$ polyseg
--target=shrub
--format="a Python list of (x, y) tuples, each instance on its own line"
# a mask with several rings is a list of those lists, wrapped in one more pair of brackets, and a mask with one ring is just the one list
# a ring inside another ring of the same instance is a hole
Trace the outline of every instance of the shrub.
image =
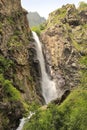
[(10, 67), (13, 66), (13, 61), (2, 56), (0, 56), (0, 73), (3, 73), (4, 74), (9, 71)]
[(83, 68), (85, 69), (81, 69), (79, 74), (81, 75), (80, 81), (81, 83), (80, 82), (80, 87), (84, 89), (87, 89), (87, 68), (86, 70), (87, 66), (87, 56), (83, 56), (81, 57), (79, 62), (82, 67)]
[(79, 8), (80, 10), (87, 9), (87, 3), (86, 3), (83, 1), (82, 0), (79, 4)]
[(27, 124), (25, 124), (25, 126), (23, 130), (32, 130), (30, 129), (35, 130), (86, 130), (87, 128), (87, 101), (86, 103), (87, 95), (87, 90), (86, 90), (76, 89), (78, 90), (74, 90), (63, 103), (59, 106), (58, 106), (54, 104), (50, 105), (46, 111), (37, 111), (35, 115), (31, 118)]
[(39, 37), (42, 30), (43, 31), (44, 30), (46, 26), (45, 24), (45, 23), (38, 26), (34, 26), (30, 29), (35, 32), (36, 32)]
[(35, 26), (30, 29), (35, 32), (36, 32), (39, 37), (40, 35), (40, 33), (41, 31), (39, 26)]
[(8, 15), (7, 20), (9, 23), (10, 24), (14, 24), (14, 20), (13, 17), (9, 16)]
[(11, 81), (7, 80), (6, 81), (1, 73), (0, 75), (0, 85), (2, 86), (3, 92), (6, 98), (11, 101), (15, 101), (16, 99), (16, 101), (21, 99), (20, 92), (12, 85)]

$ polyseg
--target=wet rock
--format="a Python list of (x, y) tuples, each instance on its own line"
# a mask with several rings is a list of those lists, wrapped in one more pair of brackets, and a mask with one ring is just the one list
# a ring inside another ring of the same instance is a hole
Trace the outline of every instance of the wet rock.
[(57, 98), (56, 100), (52, 101), (52, 103), (60, 105), (67, 97), (70, 93), (70, 90), (65, 90), (62, 96), (60, 97), (62, 98)]

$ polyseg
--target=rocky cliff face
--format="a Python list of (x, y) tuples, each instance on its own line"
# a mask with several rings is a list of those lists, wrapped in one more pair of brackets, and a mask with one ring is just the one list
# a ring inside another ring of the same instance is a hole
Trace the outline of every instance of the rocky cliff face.
[[(42, 31), (41, 37), (42, 41), (45, 44), (42, 46), (45, 46), (44, 53), (45, 55), (46, 53), (46, 62), (48, 65), (48, 73), (50, 73), (56, 81), (59, 95), (60, 97), (68, 88), (68, 90), (72, 90), (72, 88), (77, 87), (80, 82), (80, 76), (79, 71), (80, 73), (82, 68), (86, 69), (84, 68), (86, 67), (81, 67), (80, 63), (80, 59), (84, 57), (82, 56), (87, 56), (87, 32), (87, 8), (85, 9), (83, 8), (82, 10), (76, 9), (74, 5), (69, 5), (69, 4), (55, 11), (50, 14), (48, 20), (46, 24), (46, 28), (43, 33)], [(49, 68), (51, 68), (51, 72), (50, 70)]]
[[(22, 117), (25, 112), (29, 107), (29, 103), (31, 103), (34, 99), (34, 101), (39, 102), (40, 99), (38, 95), (37, 97), (37, 89), (41, 89), (38, 87), (39, 88), (34, 87), (38, 84), (36, 76), (36, 73), (39, 73), (33, 68), (35, 68), (35, 64), (33, 61), (35, 50), (32, 45), (30, 41), (30, 31), (26, 17), (27, 12), (21, 7), (21, 2), (20, 0), (14, 1), (16, 0), (8, 0), (10, 1), (4, 0), (0, 0), (0, 130), (11, 130), (11, 129), (15, 130), (19, 122), (19, 119), (22, 118)], [(30, 71), (31, 67), (32, 63), (33, 64), (32, 68), (32, 72)], [(32, 51), (33, 49), (34, 53)], [(32, 73), (32, 77), (31, 75)]]

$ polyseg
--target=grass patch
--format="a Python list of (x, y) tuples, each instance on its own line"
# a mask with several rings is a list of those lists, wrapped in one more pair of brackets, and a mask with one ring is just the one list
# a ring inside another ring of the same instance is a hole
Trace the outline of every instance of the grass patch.
[[(19, 35), (18, 33), (17, 35), (13, 35), (9, 40), (7, 45), (9, 46), (7, 47), (17, 47), (22, 46), (22, 44), (19, 40), (18, 34)], [(19, 32), (14, 32), (17, 33)]]
[(86, 10), (87, 8), (87, 3), (83, 1), (79, 2), (79, 4), (78, 10), (82, 11), (80, 10)]
[(50, 20), (51, 21), (48, 20), (47, 24), (47, 28), (51, 26), (54, 26), (56, 24), (60, 24), (61, 23), (61, 19), (62, 20), (65, 18), (66, 14), (67, 11), (65, 7), (61, 8), (59, 8), (59, 9), (51, 13), (49, 17), (51, 18), (49, 18)]
[(30, 29), (35, 32), (36, 32), (39, 37), (41, 32), (41, 31), (39, 26), (35, 26)]
[(8, 18), (7, 16), (7, 22), (8, 20), (9, 24), (12, 24), (10, 25), (14, 24), (14, 20), (13, 17), (9, 16)]
[(34, 26), (30, 29), (35, 32), (36, 32), (39, 37), (41, 33), (45, 28), (46, 27), (45, 24), (42, 24), (38, 26)]
[(80, 58), (80, 64), (86, 67), (87, 67), (87, 56), (82, 56), (84, 57)]
[(1, 73), (0, 75), (0, 85), (2, 86), (3, 92), (5, 96), (5, 98), (6, 98), (10, 101), (19, 101), (21, 98), (20, 92), (12, 85), (11, 81), (4, 79), (3, 75)]
[(14, 63), (13, 62), (13, 61), (2, 56), (0, 56), (0, 73), (6, 74), (9, 70), (11, 67), (11, 65), (12, 67)]
[(79, 62), (80, 64), (83, 69), (81, 69), (79, 73), (80, 73), (81, 76), (80, 81), (81, 81), (80, 86), (81, 87), (84, 89), (87, 89), (87, 56), (84, 56), (80, 58)]

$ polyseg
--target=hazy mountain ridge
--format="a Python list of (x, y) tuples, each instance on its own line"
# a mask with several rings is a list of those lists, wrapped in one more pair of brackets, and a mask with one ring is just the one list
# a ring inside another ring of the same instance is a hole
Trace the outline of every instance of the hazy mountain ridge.
[(40, 16), (37, 12), (30, 12), (27, 14), (28, 22), (29, 20), (29, 25), (30, 27), (35, 26), (37, 26), (45, 22), (47, 20), (45, 18)]

